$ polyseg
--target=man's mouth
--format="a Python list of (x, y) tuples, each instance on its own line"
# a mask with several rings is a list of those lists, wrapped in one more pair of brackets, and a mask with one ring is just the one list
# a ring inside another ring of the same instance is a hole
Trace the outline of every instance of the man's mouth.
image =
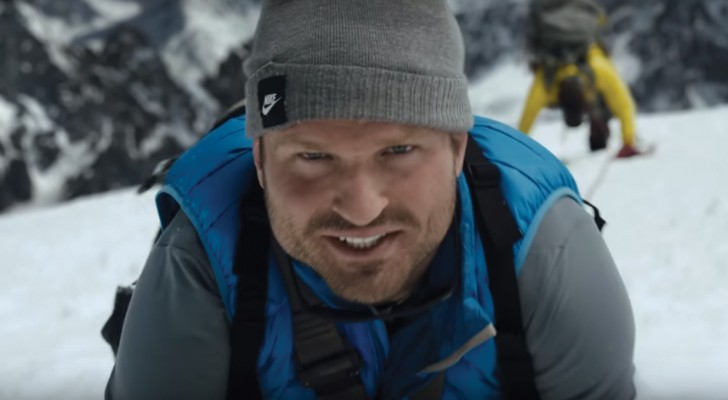
[(382, 234), (368, 237), (355, 237), (339, 236), (338, 238), (340, 242), (352, 248), (362, 250), (366, 249), (371, 248), (377, 245), (387, 234)]
[(381, 232), (371, 232), (366, 234), (367, 236), (341, 232), (337, 234), (324, 236), (334, 252), (334, 256), (341, 261), (364, 262), (370, 262), (373, 260), (380, 260), (392, 257), (397, 250), (401, 231), (393, 231)]

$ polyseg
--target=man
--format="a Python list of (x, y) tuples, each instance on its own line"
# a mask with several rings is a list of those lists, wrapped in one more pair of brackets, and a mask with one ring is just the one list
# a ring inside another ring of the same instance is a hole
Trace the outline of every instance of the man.
[[(471, 114), (463, 70), (464, 52), (460, 31), (444, 0), (264, 0), (252, 54), (245, 64), (247, 114), (228, 120), (180, 158), (172, 168), (157, 201), (165, 230), (151, 253), (132, 298), (106, 397), (112, 399), (212, 399), (235, 398), (298, 399), (502, 398), (506, 392), (518, 398), (566, 399), (587, 398), (629, 399), (635, 396), (632, 358), (635, 331), (629, 301), (619, 274), (591, 217), (583, 210), (571, 175), (544, 148), (509, 127)], [(518, 286), (511, 299), (500, 294), (502, 287), (489, 288), (489, 281), (501, 282), (490, 270), (496, 265), (504, 266)], [(509, 345), (507, 321), (516, 315), (524, 346)], [(496, 350), (524, 349), (512, 365), (498, 358)], [(468, 163), (468, 184), (462, 170), (465, 158), (488, 159), (487, 163)], [(510, 314), (494, 303), (521, 304)], [(482, 172), (495, 170), (499, 185)], [(490, 201), (484, 209), (478, 196), (484, 193)], [(526, 398), (518, 385), (533, 387)]]
[(560, 108), (566, 125), (570, 127), (579, 127), (586, 115), (590, 125), (589, 147), (592, 152), (606, 148), (610, 134), (608, 122), (613, 115), (620, 120), (622, 139), (622, 147), (616, 156), (620, 158), (630, 157), (640, 154), (635, 135), (635, 105), (628, 87), (622, 80), (601, 44), (601, 33), (607, 24), (605, 11), (593, 0), (535, 0), (530, 3), (527, 43), (532, 59), (530, 64), (534, 77), (519, 124), (519, 130), (528, 134), (543, 107)]

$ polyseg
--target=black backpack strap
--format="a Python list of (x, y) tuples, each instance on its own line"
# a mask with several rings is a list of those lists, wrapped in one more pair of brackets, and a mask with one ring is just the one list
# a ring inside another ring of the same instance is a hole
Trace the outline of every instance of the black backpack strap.
[(291, 290), (295, 290), (292, 272), (287, 266), (287, 256), (274, 239), (271, 233), (262, 191), (254, 179), (247, 195), (241, 202), (240, 209), (241, 224), (235, 257), (234, 273), (238, 276), (236, 306), (231, 329), (231, 355), (227, 400), (254, 399), (263, 399), (257, 373), (257, 363), (259, 352), (264, 340), (266, 322), (265, 309), (267, 298), (268, 257), (271, 247), (276, 256), (289, 294), (293, 317), (295, 350), (298, 363), (298, 378), (305, 386), (313, 388), (321, 400), (363, 400), (367, 398), (359, 377), (360, 358), (357, 352), (351, 348), (336, 328), (335, 322), (323, 319), (306, 312), (299, 299)]
[(603, 217), (602, 217), (599, 209), (594, 205), (588, 201), (584, 200), (582, 201), (593, 210), (593, 217), (599, 231), (601, 232), (606, 224), (606, 222)]
[(268, 254), (270, 238), (270, 229), (262, 191), (256, 179), (252, 179), (250, 190), (240, 204), (240, 232), (237, 244), (234, 263), (234, 272), (238, 278), (235, 314), (233, 318), (231, 330), (231, 356), (229, 372), (227, 400), (262, 399), (257, 373), (257, 361), (260, 349), (263, 343), (266, 323), (265, 316), (265, 307), (267, 300)]
[(105, 341), (111, 346), (115, 358), (117, 356), (123, 325), (128, 309), (136, 282), (136, 281), (129, 286), (117, 286), (112, 314), (109, 317), (102, 328), (101, 333)]
[(531, 357), (527, 345), (523, 327), (521, 309), (513, 251), (514, 245), (522, 236), (515, 220), (504, 198), (500, 185), (500, 173), (497, 167), (487, 160), (475, 140), (469, 135), (465, 159), (465, 171), (474, 205), (475, 217), (486, 257), (490, 288), (494, 304), (497, 334), (495, 340), (499, 375), (507, 398), (521, 400), (540, 399), (535, 386), (535, 376)]
[(303, 385), (313, 389), (320, 400), (366, 400), (367, 396), (360, 378), (359, 372), (361, 361), (359, 354), (339, 333), (335, 321), (321, 317), (307, 311), (301, 300), (301, 298), (289, 257), (274, 238), (272, 242), (274, 255), (285, 284), (291, 309), (298, 378)]

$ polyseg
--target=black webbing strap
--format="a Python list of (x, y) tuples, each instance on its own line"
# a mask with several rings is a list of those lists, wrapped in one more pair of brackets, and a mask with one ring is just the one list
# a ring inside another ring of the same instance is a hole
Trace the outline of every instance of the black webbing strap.
[(584, 200), (583, 201), (584, 203), (591, 208), (592, 208), (594, 214), (593, 217), (599, 231), (601, 232), (606, 224), (606, 222), (602, 216), (598, 208), (594, 205), (588, 201)]
[(514, 262), (513, 246), (521, 237), (521, 233), (511, 212), (506, 203), (500, 187), (500, 173), (497, 167), (487, 160), (475, 140), (469, 136), (465, 159), (465, 171), (474, 205), (475, 216), (485, 253), (489, 278), (489, 284), (494, 304), (497, 334), (495, 338), (499, 374), (506, 398), (521, 400), (539, 399), (535, 384), (535, 378), (531, 356), (528, 350), (523, 327), (517, 279)]
[(290, 266), (290, 260), (278, 243), (274, 239), (272, 243), (274, 255), (285, 284), (291, 308), (298, 377), (300, 382), (305, 386), (313, 389), (320, 400), (366, 400), (367, 398), (359, 373), (361, 362), (358, 352), (350, 346), (338, 331), (335, 321), (322, 318), (307, 311), (302, 303), (293, 272)]
[(236, 306), (231, 329), (231, 356), (229, 372), (227, 400), (262, 399), (257, 373), (257, 359), (263, 342), (266, 324), (264, 311), (267, 299), (268, 256), (270, 232), (262, 191), (258, 185), (257, 180), (253, 178), (246, 197), (242, 199), (240, 206), (240, 232), (237, 244), (233, 271), (238, 276)]
[(267, 298), (268, 252), (272, 245), (288, 290), (292, 311), (294, 330), (294, 342), (298, 365), (298, 378), (305, 386), (313, 388), (321, 400), (363, 400), (367, 398), (359, 377), (360, 358), (357, 352), (351, 348), (339, 333), (334, 322), (313, 316), (304, 310), (299, 298), (290, 290), (296, 290), (291, 271), (287, 266), (287, 256), (273, 238), (270, 230), (261, 189), (255, 180), (240, 206), (241, 227), (236, 250), (234, 271), (238, 278), (237, 288), (236, 309), (231, 328), (231, 356), (227, 400), (262, 399), (257, 373), (257, 359), (264, 339), (265, 327), (265, 306)]

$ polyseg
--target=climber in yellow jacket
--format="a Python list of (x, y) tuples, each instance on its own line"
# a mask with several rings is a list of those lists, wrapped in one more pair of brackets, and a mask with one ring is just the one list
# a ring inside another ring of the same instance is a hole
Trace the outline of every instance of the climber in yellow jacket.
[(579, 63), (565, 63), (550, 71), (537, 63), (532, 66), (535, 76), (519, 124), (519, 130), (525, 133), (529, 132), (540, 111), (545, 107), (553, 108), (558, 107), (562, 109), (565, 123), (572, 127), (580, 125), (585, 114), (589, 117), (590, 127), (590, 150), (595, 151), (605, 148), (609, 135), (608, 120), (612, 115), (620, 120), (623, 146), (616, 157), (629, 157), (641, 153), (636, 149), (635, 126), (635, 105), (629, 89), (619, 76), (614, 66), (606, 54), (598, 44), (593, 44), (588, 49), (583, 61)]

